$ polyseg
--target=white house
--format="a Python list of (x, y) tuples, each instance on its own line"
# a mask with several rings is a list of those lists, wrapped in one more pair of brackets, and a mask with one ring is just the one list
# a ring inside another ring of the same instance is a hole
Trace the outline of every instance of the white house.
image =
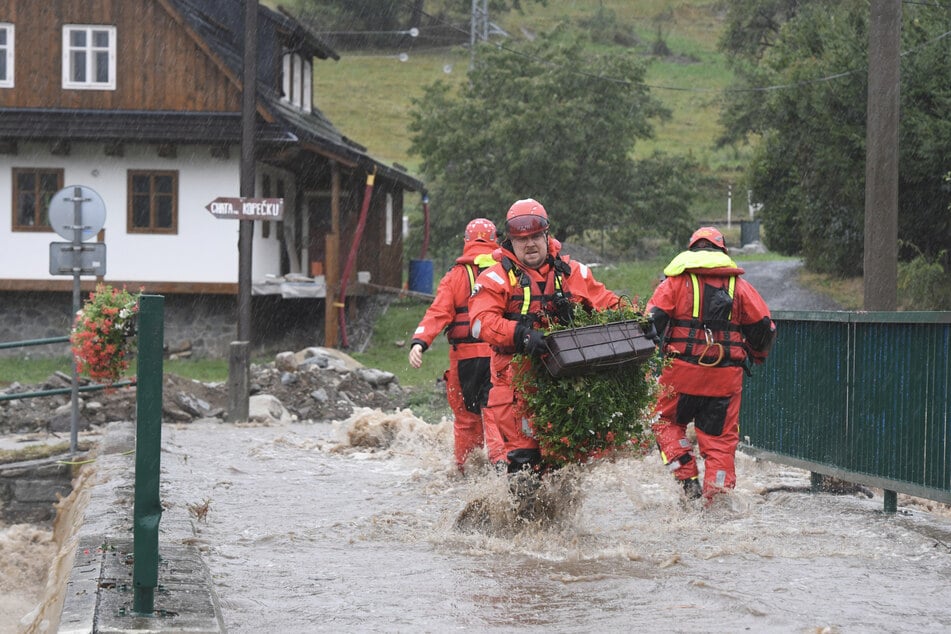
[[(0, 213), (10, 220), (0, 223), (0, 342), (65, 334), (71, 314), (71, 276), (50, 274), (50, 242), (64, 241), (50, 226), (48, 211), (51, 196), (66, 186), (83, 185), (101, 195), (107, 213), (96, 240), (106, 244), (106, 283), (166, 296), (166, 342), (188, 339), (199, 353), (221, 354), (234, 336), (235, 304), (238, 291), (238, 220), (217, 218), (205, 208), (215, 198), (240, 196), (242, 63), (245, 33), (241, 0), (123, 0), (117, 3), (86, 0), (6, 0), (0, 7)], [(385, 165), (368, 155), (365, 148), (341, 135), (314, 105), (312, 64), (339, 58), (313, 32), (287, 14), (259, 6), (257, 25), (256, 197), (284, 199), (283, 221), (254, 221), (251, 264), (254, 337), (259, 344), (295, 332), (311, 343), (336, 346), (336, 326), (324, 329), (325, 318), (333, 314), (345, 261), (352, 248), (357, 256), (352, 278), (398, 288), (402, 280), (402, 220), (406, 192), (423, 192), (423, 184), (397, 166)], [(366, 195), (366, 229), (354, 245)], [(92, 290), (97, 279), (84, 276), (83, 290)], [(347, 284), (348, 294), (362, 292), (359, 283)]]

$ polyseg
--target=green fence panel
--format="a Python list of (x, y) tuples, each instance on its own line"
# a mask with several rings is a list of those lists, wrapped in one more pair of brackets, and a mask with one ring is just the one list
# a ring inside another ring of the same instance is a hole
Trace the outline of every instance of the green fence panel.
[(777, 341), (766, 365), (754, 367), (754, 375), (746, 380), (740, 430), (746, 448), (813, 469), (891, 490), (951, 502), (951, 371), (947, 362), (951, 343), (951, 313), (921, 312), (886, 313), (781, 311), (774, 315), (778, 331)]
[(753, 367), (753, 376), (746, 379), (741, 412), (741, 435), (747, 443), (765, 450), (804, 459), (834, 462), (841, 460), (847, 431), (844, 422), (847, 417), (847, 402), (839, 396), (848, 379), (847, 330), (844, 318), (835, 312), (819, 319), (812, 313), (801, 313), (794, 319), (776, 319), (778, 336), (767, 363)]

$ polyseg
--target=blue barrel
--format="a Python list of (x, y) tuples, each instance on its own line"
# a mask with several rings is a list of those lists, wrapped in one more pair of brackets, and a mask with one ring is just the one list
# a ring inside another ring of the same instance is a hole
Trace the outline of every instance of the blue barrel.
[(412, 259), (409, 265), (409, 277), (408, 282), (409, 290), (422, 293), (432, 294), (433, 290), (433, 260)]

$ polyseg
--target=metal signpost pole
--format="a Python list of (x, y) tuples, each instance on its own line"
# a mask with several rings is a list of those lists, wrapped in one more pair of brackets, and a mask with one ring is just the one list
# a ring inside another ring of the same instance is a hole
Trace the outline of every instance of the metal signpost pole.
[[(80, 309), (81, 293), (80, 277), (82, 272), (82, 205), (83, 201), (82, 190), (81, 186), (75, 186), (72, 199), (74, 212), (73, 217), (73, 267), (72, 271), (73, 279), (72, 295), (73, 305), (73, 320)], [(79, 400), (78, 371), (76, 366), (75, 357), (72, 361), (71, 384), (71, 415), (70, 452), (75, 454), (78, 450)]]
[[(95, 235), (103, 226), (106, 214), (105, 205), (98, 193), (86, 186), (65, 186), (50, 198), (48, 209), (49, 223), (56, 233), (69, 242), (50, 242), (50, 275), (73, 275), (73, 294), (71, 328), (81, 307), (81, 275), (105, 275), (105, 243), (86, 246), (83, 241)], [(74, 355), (72, 359), (71, 404), (71, 453), (77, 452), (79, 417), (79, 378)]]

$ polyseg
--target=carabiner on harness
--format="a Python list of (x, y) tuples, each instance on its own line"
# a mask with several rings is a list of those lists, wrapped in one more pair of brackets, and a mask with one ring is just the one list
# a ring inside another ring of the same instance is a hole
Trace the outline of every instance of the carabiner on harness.
[[(704, 326), (705, 341), (706, 345), (699, 355), (697, 361), (698, 364), (705, 367), (713, 367), (718, 365), (723, 359), (725, 352), (724, 346), (720, 343), (714, 341), (713, 334), (709, 327)], [(704, 361), (704, 359), (711, 348), (718, 348), (718, 353), (715, 360), (711, 361)]]

